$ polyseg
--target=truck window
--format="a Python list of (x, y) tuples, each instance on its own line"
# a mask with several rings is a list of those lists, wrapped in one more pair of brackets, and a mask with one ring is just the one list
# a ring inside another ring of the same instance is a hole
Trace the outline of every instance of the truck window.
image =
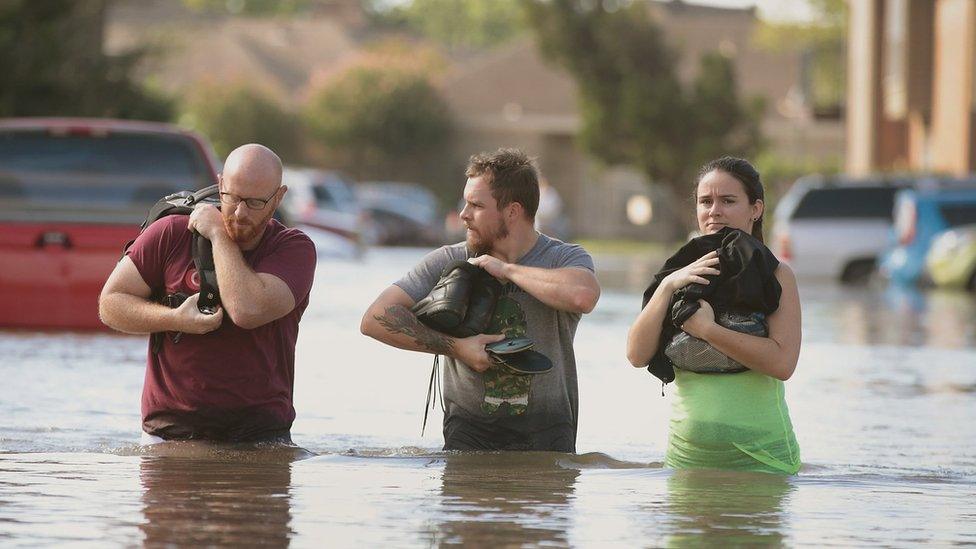
[(60, 135), (43, 130), (0, 130), (0, 220), (118, 223), (140, 223), (151, 205), (162, 196), (180, 190), (201, 188), (212, 183), (212, 176), (205, 159), (190, 138), (179, 135), (111, 131), (107, 133), (75, 134)]
[(856, 187), (852, 188), (815, 188), (808, 191), (801, 199), (791, 218), (795, 220), (806, 219), (829, 219), (850, 218), (892, 220), (893, 214), (894, 196), (898, 189), (894, 187)]

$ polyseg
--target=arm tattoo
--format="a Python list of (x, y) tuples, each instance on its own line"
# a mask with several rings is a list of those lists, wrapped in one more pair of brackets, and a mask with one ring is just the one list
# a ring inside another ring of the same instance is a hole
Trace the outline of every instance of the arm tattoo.
[(415, 342), (423, 348), (438, 354), (449, 355), (453, 350), (453, 338), (435, 331), (421, 324), (411, 312), (401, 305), (394, 305), (386, 309), (384, 315), (373, 317), (389, 332), (395, 334), (403, 334), (413, 338)]

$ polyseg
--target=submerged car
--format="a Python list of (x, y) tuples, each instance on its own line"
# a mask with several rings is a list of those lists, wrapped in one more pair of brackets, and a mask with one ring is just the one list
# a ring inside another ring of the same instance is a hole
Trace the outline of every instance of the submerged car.
[(966, 289), (972, 291), (976, 291), (976, 224), (972, 224), (958, 227), (944, 231), (934, 238), (926, 259), (926, 270), (930, 279), (936, 286), (950, 288)]
[(199, 189), (216, 183), (218, 163), (208, 142), (199, 135), (168, 124), (100, 119), (28, 118), (0, 120), (0, 327), (59, 329), (81, 329), (102, 328), (96, 306), (101, 288), (120, 257), (123, 244), (136, 236), (150, 206), (162, 197), (175, 191)]
[(902, 284), (916, 284), (924, 281), (926, 257), (935, 236), (945, 230), (964, 225), (976, 223), (976, 181), (955, 179), (921, 181), (917, 188), (900, 191), (896, 198), (894, 229), (890, 238), (890, 248), (883, 256), (879, 270), (883, 276), (894, 282)]
[(286, 224), (299, 227), (317, 242), (319, 251), (327, 254), (334, 251), (337, 255), (347, 255), (347, 251), (357, 255), (363, 253), (366, 243), (366, 235), (369, 228), (369, 215), (361, 206), (353, 189), (353, 183), (339, 172), (309, 168), (286, 167), (283, 171), (282, 182), (289, 188), (280, 207)]
[(893, 221), (893, 208), (896, 193), (909, 185), (909, 181), (902, 179), (869, 178), (855, 179), (840, 177), (808, 176), (798, 180), (782, 198), (775, 209), (771, 248), (780, 260), (787, 262), (799, 277), (823, 277), (848, 282), (862, 281), (874, 272), (879, 257), (886, 248)]
[(372, 244), (391, 246), (416, 246), (437, 245), (443, 243), (445, 237), (436, 197), (430, 190), (415, 183), (393, 182), (364, 182), (356, 185), (356, 194), (363, 208), (369, 213), (372, 224), (372, 232), (370, 238)]

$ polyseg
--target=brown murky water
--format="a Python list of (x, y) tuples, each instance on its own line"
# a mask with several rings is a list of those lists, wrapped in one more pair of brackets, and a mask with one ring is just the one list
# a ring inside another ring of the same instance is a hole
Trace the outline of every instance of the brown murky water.
[(369, 301), (419, 257), (418, 250), (377, 250), (362, 263), (322, 260), (299, 340), (294, 440), (305, 450), (179, 444), (163, 449), (138, 447), (139, 403), (146, 343), (139, 337), (0, 332), (0, 545), (163, 545), (428, 546), (457, 544), (505, 546), (699, 546), (703, 544), (790, 545), (895, 545), (976, 543), (976, 300), (972, 295), (844, 287), (800, 281), (804, 312), (804, 345), (797, 373), (787, 384), (787, 397), (806, 466), (797, 477), (715, 471), (674, 471), (662, 468), (670, 403), (648, 373), (630, 368), (623, 356), (626, 328), (636, 315), (645, 267), (631, 264), (602, 275), (606, 290), (597, 309), (581, 322), (577, 338), (581, 401), (578, 455), (547, 453), (446, 455), (437, 451), (442, 441), (435, 428), (419, 436), (430, 358), (385, 347), (358, 335), (358, 318)]

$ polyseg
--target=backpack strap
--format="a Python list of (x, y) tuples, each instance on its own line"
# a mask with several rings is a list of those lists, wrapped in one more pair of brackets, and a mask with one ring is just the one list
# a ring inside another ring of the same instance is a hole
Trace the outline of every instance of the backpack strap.
[(191, 207), (200, 202), (208, 199), (212, 202), (219, 202), (219, 186), (214, 184), (194, 192), (187, 198), (186, 205)]
[[(202, 313), (213, 314), (220, 303), (220, 297), (212, 249), (212, 243), (194, 230), (191, 246), (191, 255), (196, 269), (200, 278), (200, 297), (198, 303), (198, 308)], [(187, 198), (186, 203), (191, 209), (201, 202), (206, 201), (212, 202), (219, 201), (219, 185), (211, 185), (195, 192)]]
[(195, 267), (200, 278), (200, 296), (198, 302), (198, 308), (202, 313), (213, 314), (220, 303), (220, 297), (211, 242), (195, 231), (193, 231), (191, 247), (191, 254)]

